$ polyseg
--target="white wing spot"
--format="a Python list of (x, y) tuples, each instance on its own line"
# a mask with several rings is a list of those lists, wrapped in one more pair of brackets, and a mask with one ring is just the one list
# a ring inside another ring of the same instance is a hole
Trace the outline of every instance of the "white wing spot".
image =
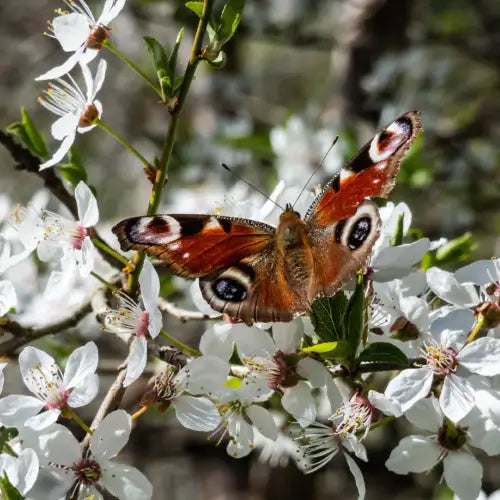
[(182, 256), (183, 259), (187, 259), (190, 255), (190, 254), (189, 252), (185, 252)]

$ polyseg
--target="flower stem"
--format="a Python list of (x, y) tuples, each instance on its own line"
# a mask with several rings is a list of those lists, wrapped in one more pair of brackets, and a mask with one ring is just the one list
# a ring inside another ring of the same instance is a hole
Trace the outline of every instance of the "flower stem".
[[(197, 67), (200, 60), (199, 56), (201, 52), (202, 44), (206, 29), (210, 18), (213, 5), (215, 0), (204, 0), (202, 15), (199, 21), (196, 33), (194, 39), (190, 57), (184, 73), (182, 83), (177, 98), (177, 102), (174, 108), (171, 112), (171, 118), (164, 142), (162, 153), (159, 162), (149, 202), (147, 214), (152, 216), (157, 212), (160, 202), (163, 189), (168, 179), (168, 170), (173, 148), (174, 141), (180, 115), (182, 110)], [(130, 291), (133, 291), (137, 287), (139, 274), (141, 270), (145, 257), (144, 252), (138, 252), (135, 257), (133, 263), (136, 269), (130, 274), (128, 285)]]
[(99, 281), (112, 291), (115, 292), (117, 289), (117, 287), (100, 276), (100, 275), (93, 271), (91, 271), (90, 274)]
[(375, 424), (370, 425), (370, 432), (378, 427), (385, 425), (395, 420), (395, 417), (393, 416), (388, 416), (384, 418), (374, 423)]
[(128, 267), (129, 265), (129, 261), (123, 256), (122, 255), (111, 248), (104, 242), (101, 240), (97, 238), (92, 238), (92, 241), (95, 246), (101, 249), (110, 255), (123, 264)]
[(475, 338), (479, 332), (485, 325), (485, 318), (483, 314), (479, 314), (476, 319), (476, 321), (473, 328), (466, 341), (466, 345), (472, 342)]
[(132, 420), (136, 420), (137, 419), (147, 411), (150, 407), (148, 406), (143, 406), (143, 407), (133, 414), (131, 417)]
[(126, 56), (122, 53), (108, 40), (107, 40), (102, 43), (106, 48), (116, 55), (135, 72), (163, 99), (162, 93), (160, 88), (153, 82), (150, 79), (137, 65)]
[(94, 123), (107, 132), (114, 138), (123, 145), (143, 163), (145, 167), (152, 168), (152, 166), (148, 160), (142, 155), (124, 138), (120, 135), (114, 131), (107, 125), (99, 119)]
[(67, 406), (63, 412), (69, 415), (85, 432), (89, 434), (93, 434), (93, 430), (88, 427), (85, 423), (76, 413), (73, 409), (68, 406)]
[(11, 446), (7, 443), (3, 443), (2, 451), (3, 451), (12, 456), (16, 458), (19, 456)]
[(161, 330), (160, 333), (161, 336), (166, 339), (177, 347), (185, 354), (189, 356), (200, 356), (201, 354), (199, 351), (188, 346), (170, 335), (163, 330)]

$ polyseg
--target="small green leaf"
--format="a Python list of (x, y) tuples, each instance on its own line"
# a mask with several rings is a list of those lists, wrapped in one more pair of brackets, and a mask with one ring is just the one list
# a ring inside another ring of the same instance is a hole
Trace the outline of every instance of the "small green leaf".
[(436, 261), (437, 265), (441, 265), (463, 261), (469, 257), (472, 251), (476, 248), (476, 244), (474, 241), (471, 233), (468, 232), (463, 235), (450, 241), (436, 250)]
[(351, 345), (353, 354), (355, 353), (361, 340), (365, 322), (364, 319), (364, 296), (365, 292), (364, 287), (364, 275), (360, 272), (358, 276), (355, 290), (349, 301), (349, 303), (346, 314), (347, 335), (347, 339)]
[(177, 36), (175, 45), (171, 53), (168, 61), (169, 75), (172, 80), (175, 78), (176, 65), (177, 61), (177, 57), (180, 45), (184, 35), (184, 28), (181, 28)]
[(11, 484), (7, 476), (4, 471), (4, 476), (0, 478), (0, 498), (3, 500), (23, 500), (24, 497), (20, 494), (18, 490)]
[(347, 341), (338, 341), (335, 348), (329, 351), (324, 352), (319, 354), (323, 359), (335, 362), (335, 363), (345, 365), (350, 367), (353, 355), (352, 349), (350, 343)]
[(48, 159), (50, 155), (47, 149), (45, 140), (42, 134), (38, 130), (33, 121), (25, 109), (21, 107), (21, 122), (15, 122), (7, 127), (7, 131), (17, 136), (26, 147), (35, 155), (44, 160)]
[(4, 445), (13, 439), (18, 435), (18, 433), (17, 429), (13, 428), (9, 428), (1, 427), (0, 430), (0, 453), (3, 452)]
[(62, 164), (60, 169), (61, 173), (66, 180), (74, 187), (76, 187), (80, 181), (87, 182), (88, 176), (82, 161), (80, 153), (76, 147), (72, 146), (68, 155), (69, 163)]
[(218, 27), (216, 33), (217, 39), (221, 46), (227, 42), (235, 33), (241, 20), (241, 15), (245, 4), (245, 0), (228, 0), (222, 11)]
[(315, 332), (321, 341), (336, 341), (344, 338), (344, 317), (347, 307), (348, 302), (343, 291), (339, 291), (335, 296), (327, 298), (319, 298), (313, 302), (311, 310), (311, 320), (315, 329)]
[(204, 5), (204, 2), (200, 1), (189, 1), (184, 5), (193, 12), (200, 18), (202, 17)]
[(171, 94), (171, 79), (169, 63), (165, 50), (161, 44), (154, 37), (144, 36), (143, 38), (147, 45), (149, 51), (152, 56), (157, 75), (162, 91), (163, 98), (165, 98)]
[(338, 343), (339, 342), (322, 342), (324, 343), (319, 343), (308, 347), (304, 347), (301, 351), (308, 353), (312, 352), (313, 353), (322, 353), (329, 352), (333, 350), (337, 347)]
[(241, 379), (237, 377), (230, 377), (223, 385), (227, 387), (228, 387), (236, 389), (240, 389), (242, 384), (242, 379)]
[(397, 225), (394, 233), (391, 240), (391, 246), (397, 246), (402, 244), (403, 243), (404, 223), (404, 213), (402, 213), (398, 218)]
[(377, 342), (368, 345), (360, 354), (357, 360), (358, 362), (365, 362), (388, 363), (403, 367), (408, 367), (409, 361), (406, 355), (397, 347), (387, 342)]

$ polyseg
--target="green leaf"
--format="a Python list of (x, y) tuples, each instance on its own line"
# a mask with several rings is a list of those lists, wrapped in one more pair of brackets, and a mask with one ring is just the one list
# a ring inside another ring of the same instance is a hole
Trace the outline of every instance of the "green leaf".
[(157, 75), (162, 91), (163, 99), (171, 94), (171, 77), (169, 63), (164, 47), (153, 37), (144, 36), (143, 38), (147, 45), (149, 51), (152, 56)]
[(81, 156), (78, 149), (72, 145), (68, 155), (69, 163), (62, 164), (60, 169), (61, 173), (66, 180), (75, 188), (81, 180), (86, 183), (88, 178), (87, 173), (83, 164)]
[(341, 291), (332, 297), (326, 298), (319, 298), (313, 302), (311, 310), (311, 320), (316, 334), (321, 341), (337, 341), (344, 338), (344, 318), (348, 302), (344, 292)]
[(21, 108), (21, 122), (15, 122), (7, 127), (7, 131), (18, 137), (21, 141), (33, 154), (42, 159), (45, 160), (49, 159), (50, 155), (47, 149), (45, 140), (42, 134), (38, 130), (32, 119), (24, 108)]
[(20, 494), (18, 490), (12, 485), (8, 479), (4, 471), (4, 476), (0, 478), (0, 494), (1, 492), (0, 498), (3, 500), (23, 500), (24, 497)]
[(217, 39), (221, 46), (229, 40), (235, 33), (241, 20), (241, 15), (245, 4), (245, 0), (228, 0), (222, 11), (216, 34), (217, 35)]
[(469, 257), (472, 251), (476, 248), (476, 244), (474, 241), (471, 233), (468, 232), (463, 235), (450, 241), (436, 250), (436, 261), (437, 265), (441, 265), (458, 262), (465, 260)]
[(331, 361), (335, 362), (336, 364), (340, 364), (345, 365), (350, 367), (352, 359), (352, 350), (351, 346), (349, 342), (344, 340), (336, 342), (336, 347), (333, 349), (319, 354), (322, 358)]
[(308, 353), (312, 352), (313, 353), (323, 353), (332, 351), (337, 347), (338, 343), (338, 342), (334, 341), (336, 342), (325, 342), (316, 344), (308, 347), (304, 347), (301, 351)]
[(391, 240), (391, 246), (397, 246), (402, 244), (403, 242), (404, 224), (404, 213), (402, 213), (398, 218), (396, 228)]
[(203, 12), (204, 2), (200, 1), (189, 1), (184, 5), (193, 12), (201, 19), (202, 17)]
[(368, 345), (360, 354), (357, 360), (358, 362), (365, 362), (388, 363), (403, 367), (408, 367), (409, 361), (406, 355), (397, 347), (387, 342), (377, 342)]
[(352, 352), (355, 353), (361, 340), (365, 322), (364, 319), (364, 296), (365, 292), (364, 287), (364, 278), (362, 272), (358, 273), (356, 286), (355, 290), (349, 301), (349, 303), (346, 314), (347, 339), (351, 345)]
[(242, 384), (242, 379), (241, 379), (237, 377), (230, 377), (223, 385), (226, 387), (228, 387), (236, 389), (240, 389)]
[(16, 437), (18, 433), (17, 429), (13, 428), (9, 428), (1, 427), (0, 430), (0, 452), (1, 454), (4, 450), (3, 449), (5, 444)]
[(177, 61), (177, 57), (180, 45), (184, 35), (184, 28), (181, 28), (177, 36), (176, 41), (169, 58), (168, 63), (169, 75), (172, 80), (175, 78), (176, 65)]

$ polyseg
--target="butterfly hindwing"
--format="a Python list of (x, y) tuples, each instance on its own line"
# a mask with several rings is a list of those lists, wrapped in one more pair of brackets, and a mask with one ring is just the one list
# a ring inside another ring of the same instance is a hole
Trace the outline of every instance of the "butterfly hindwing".
[(168, 271), (179, 276), (194, 278), (207, 275), (231, 265), (250, 255), (258, 254), (271, 244), (274, 228), (266, 224), (250, 220), (210, 215), (158, 215), (130, 218), (119, 223), (112, 229), (118, 238), (123, 249), (143, 250), (163, 261), (166, 265)]

